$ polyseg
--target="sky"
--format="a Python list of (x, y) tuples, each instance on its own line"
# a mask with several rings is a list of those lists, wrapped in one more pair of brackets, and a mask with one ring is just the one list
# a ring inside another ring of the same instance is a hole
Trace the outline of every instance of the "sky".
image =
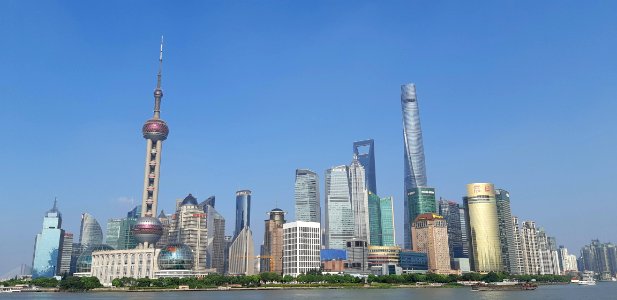
[(94, 214), (105, 230), (107, 218), (122, 217), (141, 200), (145, 141), (140, 134), (142, 124), (151, 117), (161, 34), (165, 37), (162, 116), (171, 130), (163, 146), (159, 208), (172, 213), (176, 200), (191, 193), (201, 201), (215, 194), (217, 210), (227, 219), (227, 235), (233, 232), (236, 190), (253, 190), (251, 224), (257, 245), (261, 244), (267, 211), (278, 206), (288, 212), (287, 220), (294, 220), (294, 173), (296, 168), (309, 168), (319, 173), (323, 204), (324, 172), (327, 168), (352, 162), (352, 141), (375, 139), (377, 187), (381, 196), (394, 196), (397, 242), (402, 244), (403, 147), (400, 85), (411, 82), (417, 85), (429, 185), (436, 188), (437, 197), (460, 202), (469, 182), (490, 182), (510, 192), (513, 214), (524, 220), (533, 220), (574, 253), (592, 239), (617, 242), (614, 220), (617, 198), (612, 190), (617, 179), (617, 36), (616, 1), (263, 1), (30, 1), (0, 0), (0, 127), (5, 129), (0, 144), (0, 201), (2, 205), (0, 259), (0, 276), (22, 263), (31, 264), (35, 235), (41, 230), (43, 214), (51, 207), (55, 196), (64, 218), (63, 228), (78, 235), (81, 212)]

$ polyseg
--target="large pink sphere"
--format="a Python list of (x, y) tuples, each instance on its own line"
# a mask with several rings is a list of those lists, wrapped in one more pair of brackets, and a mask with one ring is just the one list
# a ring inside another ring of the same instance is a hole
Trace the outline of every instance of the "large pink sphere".
[(163, 228), (161, 222), (157, 218), (149, 217), (140, 217), (137, 221), (132, 231), (137, 241), (141, 243), (146, 242), (150, 244), (155, 244), (159, 240), (163, 233)]
[(160, 140), (164, 140), (167, 138), (169, 131), (167, 124), (162, 120), (158, 119), (149, 119), (144, 125), (142, 129), (143, 136), (147, 139), (151, 139), (155, 141)]

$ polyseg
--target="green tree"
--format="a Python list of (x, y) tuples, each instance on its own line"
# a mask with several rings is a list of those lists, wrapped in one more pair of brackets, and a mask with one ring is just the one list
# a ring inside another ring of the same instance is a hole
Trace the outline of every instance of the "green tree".
[(70, 276), (60, 281), (59, 286), (60, 290), (67, 291), (82, 291), (86, 290), (85, 284), (82, 281), (79, 277), (71, 276)]
[(83, 284), (85, 289), (88, 290), (102, 287), (102, 285), (97, 277), (81, 277), (80, 279)]

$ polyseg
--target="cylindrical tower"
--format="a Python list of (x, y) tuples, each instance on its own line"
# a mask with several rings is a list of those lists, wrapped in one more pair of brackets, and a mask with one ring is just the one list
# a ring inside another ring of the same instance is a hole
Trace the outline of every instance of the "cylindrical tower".
[(163, 94), (161, 86), (162, 60), (163, 44), (161, 39), (161, 44), (159, 62), (159, 70), (157, 76), (157, 85), (154, 91), (154, 97), (155, 101), (153, 118), (145, 122), (142, 131), (143, 136), (146, 140), (146, 155), (143, 187), (141, 216), (134, 227), (133, 234), (142, 247), (146, 247), (153, 246), (160, 238), (163, 232), (162, 224), (156, 217), (158, 198), (162, 143), (167, 138), (169, 131), (167, 124), (160, 117), (160, 105)]

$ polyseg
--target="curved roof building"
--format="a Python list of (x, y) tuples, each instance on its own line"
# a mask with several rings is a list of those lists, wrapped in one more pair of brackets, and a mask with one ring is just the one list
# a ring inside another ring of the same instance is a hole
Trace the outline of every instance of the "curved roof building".
[(97, 245), (103, 243), (103, 233), (100, 225), (96, 219), (92, 215), (88, 213), (82, 213), (81, 218), (80, 235), (79, 242), (82, 246), (82, 249), (87, 247), (91, 245)]

